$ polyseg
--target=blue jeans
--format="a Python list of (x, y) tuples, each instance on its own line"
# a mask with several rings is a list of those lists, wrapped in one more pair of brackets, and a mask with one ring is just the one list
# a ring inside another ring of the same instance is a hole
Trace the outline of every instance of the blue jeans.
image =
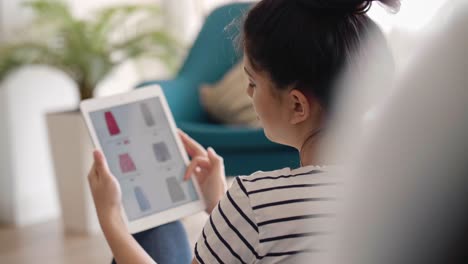
[[(188, 242), (188, 238), (184, 228), (180, 221), (178, 221), (167, 224), (132, 235), (136, 240), (151, 257), (159, 264), (190, 264), (192, 259), (190, 246)], [(111, 263), (116, 264), (115, 259)]]

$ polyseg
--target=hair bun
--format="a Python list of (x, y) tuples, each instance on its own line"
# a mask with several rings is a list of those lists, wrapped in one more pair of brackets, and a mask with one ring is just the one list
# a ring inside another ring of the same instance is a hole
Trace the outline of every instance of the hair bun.
[(316, 10), (326, 10), (334, 12), (357, 14), (364, 14), (370, 9), (372, 2), (378, 2), (382, 5), (386, 7), (388, 11), (395, 13), (400, 10), (401, 2), (400, 0), (296, 0), (296, 2), (305, 7)]

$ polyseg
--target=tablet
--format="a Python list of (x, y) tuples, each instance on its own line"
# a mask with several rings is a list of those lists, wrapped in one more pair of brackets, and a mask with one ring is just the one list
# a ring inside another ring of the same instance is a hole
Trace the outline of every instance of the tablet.
[(132, 234), (165, 224), (204, 210), (205, 206), (198, 184), (193, 176), (190, 181), (183, 181), (183, 177), (189, 162), (188, 156), (178, 135), (174, 121), (160, 86), (154, 85), (123, 94), (108, 97), (85, 100), (79, 105), (94, 144), (96, 148), (102, 151), (108, 163), (110, 170), (119, 182), (122, 192), (123, 217)]

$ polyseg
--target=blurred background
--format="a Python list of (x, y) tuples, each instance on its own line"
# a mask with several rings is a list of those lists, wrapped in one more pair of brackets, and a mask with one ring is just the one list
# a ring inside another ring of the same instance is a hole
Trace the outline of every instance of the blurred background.
[[(78, 149), (89, 155), (92, 148), (88, 141), (81, 141), (81, 134), (75, 145), (63, 145), (70, 139), (55, 131), (56, 124), (52, 117), (57, 113), (67, 113), (76, 111), (79, 101), (86, 98), (103, 96), (129, 91), (147, 81), (177, 79), (190, 56), (193, 44), (206, 20), (215, 9), (241, 1), (217, 0), (48, 0), (39, 1), (0, 0), (0, 259), (0, 263), (101, 263), (109, 260), (111, 256), (93, 217), (93, 211), (86, 188), (85, 176), (90, 163), (89, 159), (72, 156), (66, 161), (57, 161), (61, 153), (75, 153)], [(430, 22), (436, 20), (441, 7), (449, 4), (447, 0), (404, 0), (399, 14), (392, 15), (375, 3), (369, 14), (384, 30), (395, 56), (398, 70), (402, 71), (411, 60), (415, 50), (424, 45), (424, 36), (438, 30)], [(221, 110), (205, 102), (202, 105), (217, 125), (226, 125), (230, 130), (245, 126), (256, 131), (262, 130), (244, 118), (245, 113), (230, 111), (226, 118), (217, 115)], [(192, 241), (198, 236), (206, 216), (185, 220)], [(222, 86), (224, 74), (230, 74), (228, 70), (191, 85), (197, 90), (203, 85)], [(236, 67), (237, 58), (221, 63), (225, 68)], [(71, 180), (62, 180), (67, 170), (78, 175)], [(283, 155), (297, 155), (284, 149), (275, 149)], [(242, 92), (245, 88), (239, 80), (236, 89)], [(66, 191), (70, 186), (83, 194)], [(211, 68), (198, 60), (199, 68)], [(176, 120), (183, 116), (174, 109)], [(69, 208), (80, 216), (64, 211)], [(233, 170), (231, 176), (243, 173)], [(227, 25), (223, 24), (218, 27), (224, 30)], [(85, 130), (81, 125), (77, 130)], [(70, 32), (77, 33), (71, 37)]]

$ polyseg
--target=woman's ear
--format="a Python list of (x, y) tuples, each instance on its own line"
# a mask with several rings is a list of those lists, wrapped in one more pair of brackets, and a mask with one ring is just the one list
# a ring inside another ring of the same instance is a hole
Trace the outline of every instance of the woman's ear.
[(311, 114), (311, 106), (307, 97), (300, 91), (296, 89), (293, 89), (289, 92), (288, 97), (288, 102), (290, 113), (290, 124), (295, 125), (307, 120), (308, 120)]

